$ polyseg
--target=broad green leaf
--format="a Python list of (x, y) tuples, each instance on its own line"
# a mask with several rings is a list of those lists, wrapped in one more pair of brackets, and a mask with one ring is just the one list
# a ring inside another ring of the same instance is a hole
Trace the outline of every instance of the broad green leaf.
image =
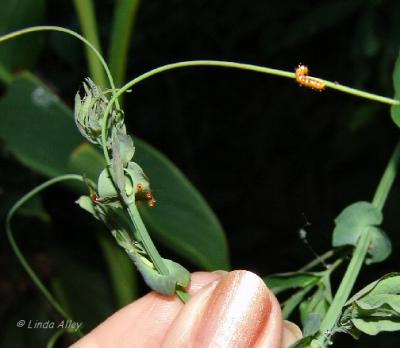
[(380, 279), (368, 285), (363, 289), (357, 293), (346, 303), (346, 307), (340, 320), (339, 330), (349, 333), (355, 337), (359, 337), (362, 332), (370, 335), (374, 335), (382, 331), (396, 331), (400, 330), (400, 273), (392, 273), (384, 276)]
[[(23, 164), (40, 173), (50, 177), (72, 172), (80, 174), (94, 175), (101, 166), (94, 164), (96, 157), (85, 145), (84, 152), (81, 147), (82, 139), (73, 121), (73, 112), (67, 107), (38, 80), (28, 73), (24, 73), (15, 79), (0, 102), (0, 137), (8, 148)], [(208, 270), (229, 268), (229, 261), (227, 244), (223, 230), (218, 220), (204, 199), (173, 163), (158, 151), (136, 137), (134, 141), (136, 147), (135, 158), (150, 178), (150, 183), (159, 204), (155, 209), (148, 209), (144, 203), (140, 206), (145, 222), (155, 237), (167, 247), (178, 253), (200, 268)], [(82, 158), (91, 158), (87, 162)], [(77, 168), (77, 163), (81, 163), (81, 167)]]
[(360, 307), (365, 310), (371, 310), (383, 308), (386, 308), (386, 304), (388, 306), (400, 314), (400, 292), (397, 294), (370, 294), (364, 298), (357, 301), (356, 300), (356, 304)]
[(384, 306), (385, 305), (389, 306), (400, 314), (400, 275), (394, 273), (389, 276), (385, 276), (378, 281), (374, 283), (374, 287), (367, 293), (361, 297), (356, 300), (356, 303), (364, 309), (376, 309)]
[(104, 158), (100, 152), (94, 147), (87, 143), (82, 143), (76, 147), (70, 155), (69, 160), (68, 167), (74, 172), (81, 172), (84, 170), (83, 174), (90, 179), (96, 182), (100, 174), (105, 167), (105, 162)]
[(278, 294), (283, 291), (290, 289), (299, 288), (303, 288), (308, 286), (320, 282), (321, 276), (315, 273), (283, 273), (279, 274), (275, 274), (268, 276), (262, 278), (266, 284), (274, 293), (274, 294)]
[(373, 288), (368, 294), (400, 294), (400, 273), (394, 272), (386, 275), (382, 277), (376, 282), (374, 287)]
[[(0, 35), (16, 30), (40, 23), (43, 20), (45, 8), (45, 0), (2, 0), (0, 14)], [(0, 45), (0, 68), (3, 72), (0, 76), (5, 76), (8, 81), (6, 74), (13, 70), (20, 68), (29, 68), (35, 63), (39, 55), (42, 45), (41, 35), (36, 33), (26, 37), (18, 38), (4, 43)]]
[(358, 300), (368, 298), (369, 295), (394, 294), (400, 294), (400, 273), (394, 272), (388, 274), (373, 282), (369, 284), (354, 295), (347, 301), (346, 305), (349, 305), (354, 302)]
[(400, 318), (389, 320), (391, 319), (371, 318), (367, 318), (365, 319), (352, 319), (352, 322), (357, 329), (369, 335), (375, 335), (381, 332), (387, 332), (400, 331)]
[(356, 245), (361, 233), (365, 233), (366, 229), (367, 228), (381, 224), (383, 217), (381, 212), (369, 202), (357, 202), (352, 204), (344, 209), (335, 220), (336, 226), (333, 233), (332, 245), (335, 247), (346, 245)]
[[(81, 143), (82, 138), (74, 125), (69, 109), (37, 79), (28, 73), (22, 73), (10, 86), (5, 95), (0, 101), (0, 137), (8, 148), (23, 164), (44, 175), (52, 177), (71, 172), (67, 161), (73, 152)], [(88, 168), (82, 168), (82, 172), (86, 172)]]
[[(400, 52), (395, 63), (393, 74), (393, 78), (394, 90), (395, 91), (394, 96), (395, 99), (400, 100)], [(400, 127), (400, 105), (393, 105), (391, 108), (391, 115), (392, 119), (397, 126)]]

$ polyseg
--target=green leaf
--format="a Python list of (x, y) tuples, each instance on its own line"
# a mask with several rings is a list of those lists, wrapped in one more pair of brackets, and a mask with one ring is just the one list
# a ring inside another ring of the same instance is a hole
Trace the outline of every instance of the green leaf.
[(134, 155), (135, 151), (135, 149), (132, 138), (128, 135), (126, 134), (125, 127), (123, 127), (122, 131), (120, 128), (116, 127), (113, 130), (120, 148), (120, 154), (124, 167), (126, 167), (129, 161), (130, 162), (131, 161)]
[(163, 261), (169, 271), (169, 275), (162, 275), (145, 263), (139, 261), (139, 259), (133, 259), (134, 262), (138, 269), (141, 273), (147, 285), (153, 290), (159, 293), (166, 295), (173, 295), (178, 285), (183, 288), (188, 286), (190, 279), (190, 273), (183, 267), (177, 263), (167, 259), (163, 259)]
[(263, 279), (266, 284), (275, 294), (279, 294), (281, 292), (289, 289), (302, 288), (315, 284), (319, 282), (321, 278), (321, 276), (315, 273), (287, 273), (275, 274), (268, 276), (264, 277)]
[[(1, 0), (0, 23), (0, 35), (19, 29), (40, 23), (43, 20), (45, 8), (45, 0)], [(6, 74), (18, 68), (28, 68), (33, 66), (37, 60), (42, 46), (41, 34), (32, 34), (31, 36), (22, 38), (15, 39), (5, 43), (0, 46), (0, 69), (3, 73), (0, 76), (8, 78)]]
[[(394, 97), (396, 100), (400, 100), (400, 52), (395, 63), (393, 74), (393, 82), (394, 88), (395, 94), (394, 92)], [(391, 108), (391, 115), (392, 119), (397, 126), (400, 127), (400, 105), (393, 105)]]
[[(24, 164), (34, 170), (49, 177), (72, 172), (92, 176), (103, 164), (95, 166), (96, 156), (87, 149), (89, 145), (85, 145), (85, 151), (81, 152), (79, 147), (82, 143), (82, 139), (73, 121), (73, 112), (68, 108), (38, 80), (26, 72), (17, 77), (8, 89), (6, 94), (0, 102), (0, 137), (11, 152)], [(204, 199), (173, 163), (151, 146), (136, 138), (135, 140), (137, 161), (145, 170), (150, 179), (151, 186), (155, 193), (159, 205), (153, 209), (149, 209), (142, 203), (140, 207), (146, 224), (157, 238), (167, 247), (175, 251), (200, 268), (208, 270), (229, 268), (229, 261), (227, 244), (223, 230), (218, 220)], [(91, 159), (87, 162), (82, 160), (86, 155)], [(81, 154), (79, 161), (76, 156), (77, 152)], [(81, 166), (76, 168), (80, 160)]]
[(352, 319), (352, 322), (356, 328), (360, 331), (369, 335), (375, 335), (381, 332), (387, 332), (400, 331), (400, 318), (389, 320), (391, 319), (371, 318), (364, 319)]
[(352, 204), (344, 209), (335, 220), (336, 226), (333, 233), (333, 239), (332, 243), (334, 247), (346, 245), (351, 245), (355, 246), (360, 236), (368, 227), (380, 225), (382, 221), (383, 217), (381, 212), (369, 202), (357, 202)]
[(364, 309), (374, 309), (382, 307), (385, 305), (389, 306), (400, 314), (400, 274), (394, 273), (387, 276), (383, 277), (375, 283), (372, 289), (361, 297), (356, 300), (356, 303)]
[(348, 332), (355, 337), (359, 337), (362, 332), (371, 335), (375, 335), (382, 331), (396, 331), (400, 330), (400, 273), (391, 273), (384, 276), (378, 280), (368, 285), (352, 297), (347, 303), (341, 319), (339, 323), (338, 331)]
[(388, 274), (373, 282), (368, 285), (354, 295), (347, 301), (346, 305), (350, 305), (352, 303), (361, 299), (368, 299), (368, 296), (372, 295), (391, 294), (400, 294), (400, 273), (394, 272)]
[(74, 149), (70, 155), (68, 163), (68, 167), (74, 172), (81, 172), (84, 170), (83, 174), (88, 178), (95, 182), (106, 165), (104, 158), (99, 151), (88, 143), (82, 143)]
[(371, 264), (381, 262), (385, 260), (391, 253), (392, 249), (391, 242), (388, 236), (383, 230), (379, 228), (371, 227), (371, 236), (370, 245), (368, 251), (368, 255), (366, 259), (366, 264)]
[[(11, 152), (25, 165), (46, 176), (53, 177), (70, 172), (68, 161), (75, 148), (81, 144), (82, 138), (74, 125), (70, 110), (36, 78), (28, 73), (23, 73), (15, 79), (8, 89), (5, 96), (0, 101), (0, 137)], [(82, 172), (86, 172), (87, 168), (82, 168)]]

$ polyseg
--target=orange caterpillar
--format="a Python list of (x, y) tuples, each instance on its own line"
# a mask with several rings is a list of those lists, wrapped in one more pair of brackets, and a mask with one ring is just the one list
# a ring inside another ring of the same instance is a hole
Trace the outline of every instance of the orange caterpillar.
[(319, 79), (308, 76), (309, 70), (307, 66), (300, 64), (299, 64), (295, 71), (295, 75), (296, 81), (301, 85), (299, 86), (304, 86), (308, 87), (312, 89), (321, 91), (325, 89), (326, 86), (325, 83), (320, 80)]

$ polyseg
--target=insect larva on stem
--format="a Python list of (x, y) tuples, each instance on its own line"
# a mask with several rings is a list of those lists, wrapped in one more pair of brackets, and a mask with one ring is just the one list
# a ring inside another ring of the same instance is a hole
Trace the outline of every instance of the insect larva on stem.
[(309, 71), (308, 67), (302, 64), (299, 64), (296, 69), (295, 71), (295, 75), (296, 81), (301, 85), (299, 86), (304, 86), (308, 87), (312, 89), (321, 91), (325, 89), (326, 86), (325, 83), (318, 79), (313, 77), (308, 76)]

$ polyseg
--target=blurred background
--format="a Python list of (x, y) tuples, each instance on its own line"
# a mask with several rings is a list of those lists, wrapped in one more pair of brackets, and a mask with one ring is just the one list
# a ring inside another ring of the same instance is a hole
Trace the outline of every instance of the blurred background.
[[(306, 225), (308, 240), (318, 254), (329, 250), (334, 219), (344, 207), (356, 201), (371, 200), (387, 161), (398, 138), (398, 131), (391, 119), (389, 106), (329, 90), (320, 93), (300, 87), (292, 80), (245, 71), (208, 67), (197, 67), (170, 71), (146, 80), (125, 97), (126, 126), (133, 133), (158, 149), (173, 161), (207, 200), (225, 230), (232, 269), (248, 269), (260, 275), (292, 271), (315, 258), (297, 232)], [(140, 1), (134, 19), (127, 66), (127, 80), (163, 64), (192, 59), (217, 59), (256, 64), (291, 71), (301, 62), (308, 65), (312, 75), (385, 96), (393, 97), (392, 70), (400, 48), (400, 2), (393, 0), (330, 0), (322, 1), (255, 0), (249, 1), (165, 0), (161, 1)], [(77, 308), (85, 308), (80, 318), (90, 329), (118, 308), (113, 297), (102, 252), (94, 236), (92, 220), (74, 206), (77, 193), (63, 186), (48, 190), (24, 218), (15, 220), (16, 236), (31, 265), (72, 312)], [(32, 318), (40, 320), (57, 316), (24, 272), (2, 232), (0, 236), (0, 345), (6, 347), (35, 347), (44, 345), (50, 335), (46, 330), (19, 330), (14, 324), (20, 319)], [(26, 38), (25, 44), (32, 45), (29, 51), (11, 60), (12, 74), (18, 74), (28, 68), (51, 88), (67, 105), (72, 106), (75, 93), (88, 73), (84, 49), (80, 42), (58, 33), (47, 33)], [(81, 31), (72, 1), (26, 0), (0, 15), (0, 34), (31, 25), (46, 24), (57, 25)], [(44, 176), (18, 161), (4, 139), (0, 142), (0, 209), (2, 222), (11, 205), (24, 193), (45, 180)], [(357, 289), (389, 272), (398, 270), (400, 241), (397, 208), (399, 190), (396, 184), (385, 207), (383, 226), (392, 240), (394, 252), (385, 263), (365, 267), (356, 285)], [(95, 1), (100, 40), (105, 52), (109, 44), (114, 0)], [(344, 336), (337, 337), (337, 345), (343, 347), (372, 347), (380, 344), (395, 348), (400, 342), (399, 334), (385, 334), (374, 338), (366, 337), (357, 342)], [(192, 270), (201, 269), (162, 245), (162, 254), (178, 260)], [(148, 290), (138, 278), (136, 297)], [(66, 347), (73, 339), (66, 336), (58, 344)], [(18, 6), (32, 6), (28, 13), (15, 10)], [(7, 83), (2, 80), (1, 95), (7, 96)], [(33, 126), (36, 119), (26, 119)]]

